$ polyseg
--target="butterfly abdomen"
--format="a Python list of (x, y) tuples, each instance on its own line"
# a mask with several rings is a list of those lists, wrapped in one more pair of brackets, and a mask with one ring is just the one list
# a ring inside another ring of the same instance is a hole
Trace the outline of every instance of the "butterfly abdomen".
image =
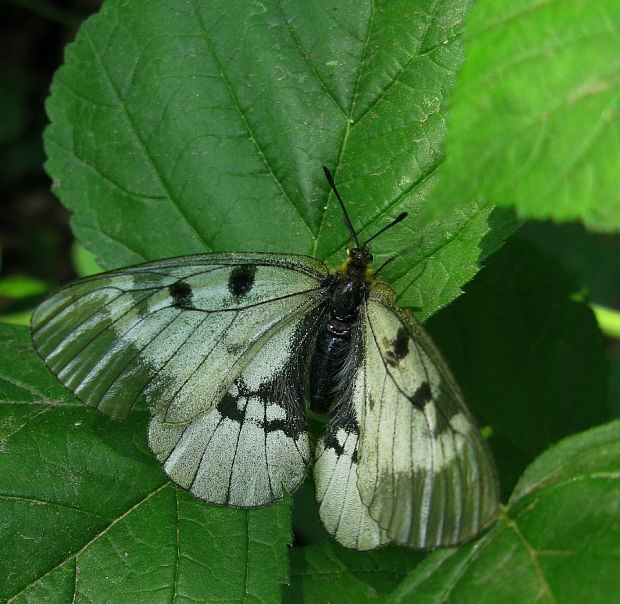
[(360, 307), (367, 296), (368, 288), (365, 281), (344, 275), (333, 276), (332, 294), (327, 303), (328, 307), (325, 321), (317, 338), (310, 369), (310, 388), (311, 410), (316, 413), (326, 413), (342, 385), (342, 369), (350, 352), (352, 331), (358, 320)]

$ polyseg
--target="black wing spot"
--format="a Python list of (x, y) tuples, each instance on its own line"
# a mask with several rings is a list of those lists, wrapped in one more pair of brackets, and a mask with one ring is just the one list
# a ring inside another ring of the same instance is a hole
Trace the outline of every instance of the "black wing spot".
[(237, 403), (239, 398), (232, 395), (231, 393), (227, 392), (222, 399), (217, 405), (217, 409), (221, 415), (223, 417), (242, 424), (245, 420), (245, 409), (239, 409)]
[[(338, 441), (337, 432), (332, 432), (326, 435), (323, 442), (324, 447), (331, 449), (335, 452), (336, 456), (340, 457), (344, 452), (344, 446)], [(356, 424), (351, 424), (350, 430), (346, 430), (346, 437), (353, 433), (357, 435), (358, 433), (358, 428)], [(351, 459), (352, 463), (358, 463), (358, 458), (357, 445), (352, 452)]]
[(344, 447), (340, 444), (334, 432), (326, 435), (324, 439), (324, 447), (333, 449), (337, 456), (342, 455), (344, 451)]
[(277, 419), (273, 420), (269, 420), (264, 423), (263, 427), (266, 433), (270, 433), (278, 431), (282, 431), (286, 436), (290, 438), (297, 439), (301, 432), (291, 421), (284, 419)]
[(339, 457), (344, 451), (344, 446), (339, 441), (337, 436), (340, 430), (343, 430), (346, 436), (345, 439), (352, 434), (359, 436), (360, 431), (359, 426), (355, 418), (347, 414), (338, 418), (334, 418), (334, 422), (330, 430), (326, 433), (323, 441), (325, 448), (332, 448)]
[(430, 386), (428, 382), (423, 382), (412, 395), (408, 397), (408, 398), (413, 405), (417, 407), (423, 407), (427, 403), (432, 400), (432, 395)]
[(247, 421), (252, 423), (267, 433), (281, 431), (289, 438), (297, 439), (304, 430), (294, 422), (290, 420), (288, 410), (285, 409), (286, 417), (264, 421), (253, 418), (251, 419), (246, 417), (246, 412), (247, 404), (241, 408), (238, 403), (241, 399), (246, 401), (250, 398), (256, 398), (260, 400), (263, 405), (274, 404), (278, 404), (273, 401), (270, 402), (265, 396), (272, 392), (268, 387), (254, 391), (249, 390), (242, 380), (237, 380), (235, 384), (238, 390), (238, 395), (233, 395), (228, 391), (216, 407), (221, 416), (235, 422), (242, 424)]
[(185, 282), (179, 281), (169, 286), (169, 291), (172, 301), (173, 306), (183, 309), (196, 310), (196, 309), (193, 303), (193, 296), (191, 286)]
[(399, 328), (395, 337), (390, 343), (391, 349), (388, 349), (386, 355), (388, 364), (394, 368), (399, 362), (399, 361), (406, 357), (409, 351), (409, 341), (410, 337), (406, 329), (402, 326)]
[(254, 265), (242, 265), (236, 267), (231, 271), (228, 282), (228, 289), (233, 296), (238, 299), (247, 295), (252, 289), (254, 284), (257, 267)]

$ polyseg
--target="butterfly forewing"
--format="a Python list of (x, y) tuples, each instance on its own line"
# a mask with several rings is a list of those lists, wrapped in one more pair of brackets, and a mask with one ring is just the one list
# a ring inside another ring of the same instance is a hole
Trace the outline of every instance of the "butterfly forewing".
[(325, 294), (322, 283), (328, 271), (321, 262), (304, 256), (261, 254), (208, 254), (160, 261), (94, 276), (64, 287), (39, 306), (32, 318), (33, 341), (40, 355), (61, 381), (86, 403), (119, 420), (127, 416), (136, 400), (144, 394), (154, 412), (149, 431), (149, 443), (173, 480), (209, 501), (244, 507), (264, 506), (300, 484), (309, 457), (304, 408), (304, 371), (313, 343), (305, 341), (313, 331), (308, 322), (317, 321)]

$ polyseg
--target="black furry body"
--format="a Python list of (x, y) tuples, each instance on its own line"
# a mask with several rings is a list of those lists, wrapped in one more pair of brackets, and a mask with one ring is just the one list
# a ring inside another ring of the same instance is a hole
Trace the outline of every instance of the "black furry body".
[(325, 320), (316, 340), (315, 348), (310, 367), (310, 398), (312, 412), (323, 413), (327, 412), (342, 388), (348, 386), (342, 381), (343, 368), (351, 350), (353, 333), (359, 318), (360, 310), (368, 295), (368, 282), (356, 276), (345, 273), (330, 277), (333, 282), (330, 287), (331, 294), (326, 303)]

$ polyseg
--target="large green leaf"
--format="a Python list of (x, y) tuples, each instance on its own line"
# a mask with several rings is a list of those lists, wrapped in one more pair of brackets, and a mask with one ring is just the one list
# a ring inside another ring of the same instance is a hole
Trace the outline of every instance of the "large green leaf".
[(395, 591), (389, 601), (425, 603), (441, 602), (514, 603), (549, 602), (576, 603), (589, 602), (601, 604), (616, 601), (620, 582), (617, 573), (620, 551), (620, 525), (617, 520), (620, 512), (620, 420), (565, 439), (538, 458), (526, 472), (517, 486), (505, 512), (493, 529), (474, 544), (457, 549), (438, 551), (428, 556)]
[(403, 249), (407, 252), (384, 272), (400, 291), (402, 304), (420, 307), (424, 317), (450, 302), (478, 269), (480, 259), (494, 251), (514, 228), (513, 220), (496, 220), (489, 209), (470, 202), (444, 221), (421, 230), (416, 217), (425, 202), (443, 157), (442, 146), (446, 120), (445, 101), (462, 58), (459, 33), (469, 0), (431, 0), (391, 2), (262, 2), (198, 1), (180, 4), (109, 0), (99, 14), (86, 22), (66, 54), (66, 65), (56, 74), (47, 108), (52, 122), (46, 133), (47, 167), (55, 182), (55, 192), (72, 211), (74, 232), (105, 268), (194, 252), (244, 250), (310, 253), (339, 265), (348, 235), (322, 173), (321, 163), (333, 170), (361, 238), (368, 237), (404, 209), (412, 214), (407, 223), (376, 241), (378, 263)]
[(35, 357), (25, 328), (0, 325), (0, 364), (4, 368), (0, 377), (0, 437), (3, 449), (0, 458), (0, 506), (3, 528), (0, 537), (0, 598), (15, 601), (50, 601), (143, 602), (249, 600), (270, 602), (277, 599), (281, 584), (287, 580), (286, 547), (290, 539), (290, 511), (286, 501), (260, 510), (238, 510), (208, 506), (170, 484), (146, 445), (146, 413), (138, 411), (129, 422), (113, 422), (84, 406), (59, 385)]
[(517, 0), (509, 2), (480, 2), (467, 21), (467, 61), (464, 65), (454, 90), (446, 161), (432, 199), (438, 200), (427, 205), (428, 216), (438, 216), (449, 211), (447, 203), (452, 199), (453, 208), (471, 199), (515, 207), (520, 216), (535, 218), (552, 218), (557, 221), (580, 220), (595, 231), (618, 231), (620, 227), (620, 194), (618, 189), (620, 84), (620, 4), (615, 0), (560, 0), (553, 2), (534, 0)]

